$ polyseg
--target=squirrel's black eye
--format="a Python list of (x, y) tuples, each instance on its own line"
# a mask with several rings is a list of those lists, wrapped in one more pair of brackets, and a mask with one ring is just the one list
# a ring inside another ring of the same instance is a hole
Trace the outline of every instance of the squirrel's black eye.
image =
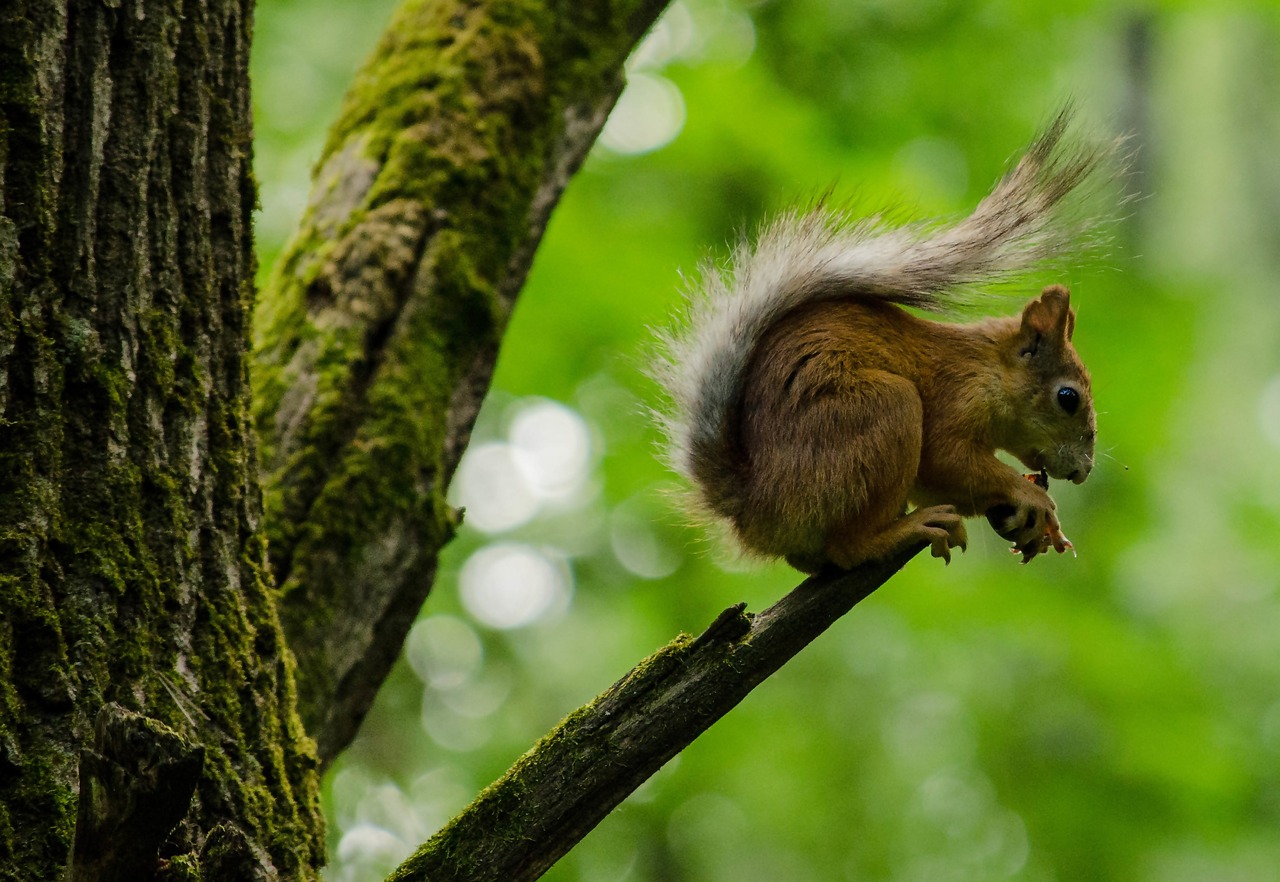
[(1056, 394), (1058, 405), (1069, 415), (1074, 415), (1079, 408), (1080, 400), (1080, 395), (1076, 389), (1066, 386), (1059, 388)]

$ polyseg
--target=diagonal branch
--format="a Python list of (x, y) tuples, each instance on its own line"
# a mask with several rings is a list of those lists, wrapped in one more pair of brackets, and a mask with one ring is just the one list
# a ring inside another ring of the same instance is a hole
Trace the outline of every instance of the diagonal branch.
[(645, 660), (589, 704), (572, 713), (401, 866), (387, 882), (477, 882), (494, 879), (522, 882), (537, 879), (644, 781), (849, 610), (885, 582), (924, 546), (920, 546), (884, 562), (872, 562), (846, 572), (827, 572), (809, 579), (759, 615), (746, 613), (742, 604), (726, 610), (696, 639), (684, 634)]
[(282, 592), (280, 613), (296, 661), (300, 711), (325, 764), (351, 740), (432, 584), (439, 550), (457, 523), (443, 496), (489, 382), (501, 336), (552, 209), (593, 142), (623, 86), (622, 64), (667, 0), (583, 0), (574, 4), (517, 0), (405, 0), (374, 55), (355, 82), (316, 169), (309, 209), (262, 297), (256, 323), (255, 414), (262, 450), (265, 512), (272, 566)]

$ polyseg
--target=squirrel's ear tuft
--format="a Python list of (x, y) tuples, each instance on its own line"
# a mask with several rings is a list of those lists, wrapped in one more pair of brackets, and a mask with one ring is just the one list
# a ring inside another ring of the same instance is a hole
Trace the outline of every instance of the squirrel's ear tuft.
[(1022, 311), (1020, 336), (1020, 355), (1033, 356), (1043, 347), (1060, 348), (1070, 341), (1074, 328), (1074, 311), (1070, 309), (1068, 289), (1060, 285), (1052, 285), (1044, 289), (1039, 297), (1029, 302)]

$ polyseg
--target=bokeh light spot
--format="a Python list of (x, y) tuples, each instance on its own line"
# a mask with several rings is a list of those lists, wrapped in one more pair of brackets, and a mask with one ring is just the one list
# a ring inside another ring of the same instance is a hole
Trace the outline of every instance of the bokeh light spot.
[(566, 562), (554, 553), (518, 543), (496, 543), (478, 550), (464, 564), (459, 576), (461, 599), (468, 613), (480, 623), (495, 629), (512, 629), (527, 626), (553, 613), (561, 612), (567, 607), (571, 591), (571, 575)]
[(600, 136), (600, 143), (613, 152), (623, 154), (639, 154), (653, 151), (673, 141), (683, 128), (685, 120), (685, 104), (679, 89), (664, 77), (650, 73), (632, 73)]
[(662, 541), (653, 527), (652, 519), (623, 505), (616, 510), (611, 517), (610, 541), (615, 557), (629, 572), (642, 578), (651, 579), (662, 578), (673, 574), (682, 562), (678, 552)]
[(510, 445), (502, 442), (489, 442), (473, 446), (462, 459), (453, 483), (453, 501), (465, 510), (465, 523), (485, 533), (497, 533), (509, 530), (528, 522), (538, 511), (539, 503), (525, 477), (525, 472), (517, 462)]
[(551, 400), (540, 399), (521, 408), (513, 419), (509, 433), (513, 458), (531, 490), (542, 499), (561, 499), (572, 495), (584, 485), (589, 474), (592, 454), (591, 433), (584, 419), (574, 410)]
[(437, 689), (453, 689), (468, 681), (480, 667), (483, 661), (483, 645), (472, 627), (460, 618), (446, 615), (434, 615), (416, 622), (405, 641), (405, 653), (408, 663), (423, 683)]
[(1270, 379), (1264, 387), (1258, 402), (1258, 419), (1264, 435), (1269, 442), (1276, 447), (1280, 447), (1280, 374)]

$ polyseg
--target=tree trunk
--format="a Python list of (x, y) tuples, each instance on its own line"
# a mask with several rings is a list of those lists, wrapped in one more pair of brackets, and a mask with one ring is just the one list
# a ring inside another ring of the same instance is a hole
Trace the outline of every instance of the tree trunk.
[(75, 838), (72, 879), (147, 879), (165, 871), (176, 878), (312, 878), (323, 858), (315, 753), (295, 714), (291, 666), (268, 580), (248, 404), (246, 343), (254, 270), (250, 214), (255, 200), (248, 81), (251, 0), (7, 0), (0, 15), (0, 847), (0, 878), (25, 881), (63, 878)]

